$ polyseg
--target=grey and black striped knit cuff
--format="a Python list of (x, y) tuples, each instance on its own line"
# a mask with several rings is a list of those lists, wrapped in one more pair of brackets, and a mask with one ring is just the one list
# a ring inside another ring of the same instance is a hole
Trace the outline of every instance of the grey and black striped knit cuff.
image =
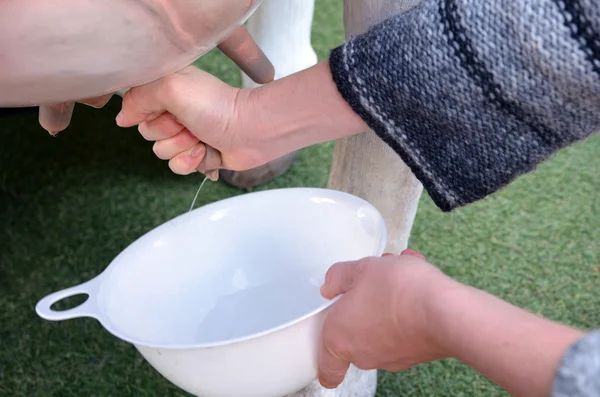
[[(447, 199), (445, 191), (437, 186), (435, 178), (424, 169), (424, 164), (411, 155), (411, 151), (399, 142), (390, 131), (390, 123), (368, 110), (363, 103), (364, 98), (356, 91), (356, 87), (353, 83), (357, 81), (353, 76), (345, 59), (345, 54), (348, 44), (334, 49), (331, 53), (329, 62), (332, 70), (332, 76), (341, 94), (355, 112), (366, 122), (376, 135), (388, 145), (401, 157), (403, 161), (411, 170), (417, 179), (423, 184), (424, 188), (435, 203), (442, 211), (452, 211), (455, 207), (453, 202)], [(394, 172), (394, 170), (389, 170), (389, 172)]]
[(561, 362), (554, 380), (552, 397), (596, 397), (600, 396), (600, 329), (588, 334), (572, 346), (565, 355)]
[(578, 1), (530, 0), (499, 2), (475, 0), (422, 0), (419, 5), (376, 26), (332, 51), (330, 57), (331, 73), (340, 93), (381, 139), (391, 146), (411, 169), (439, 208), (446, 212), (479, 200), (505, 187), (520, 175), (530, 172), (562, 148), (600, 130), (600, 36), (591, 21), (600, 14), (600, 2), (586, 2), (585, 7), (571, 7)]

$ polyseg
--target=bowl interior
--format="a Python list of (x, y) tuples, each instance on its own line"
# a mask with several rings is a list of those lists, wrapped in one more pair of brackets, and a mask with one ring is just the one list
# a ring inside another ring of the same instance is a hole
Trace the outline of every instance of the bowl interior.
[(370, 204), (353, 196), (330, 190), (296, 188), (246, 194), (214, 203), (175, 218), (138, 239), (118, 256), (102, 275), (103, 279), (97, 299), (104, 326), (117, 336), (136, 344), (173, 347), (218, 344), (263, 333), (311, 314), (329, 304), (320, 294), (319, 290), (329, 267), (338, 261), (353, 260), (381, 253), (385, 245), (386, 231), (383, 218)]

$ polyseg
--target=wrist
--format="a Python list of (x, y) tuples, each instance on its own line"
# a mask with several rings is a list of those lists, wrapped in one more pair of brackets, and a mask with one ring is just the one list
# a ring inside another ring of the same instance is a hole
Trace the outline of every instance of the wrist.
[(248, 144), (265, 153), (271, 159), (305, 147), (368, 131), (368, 126), (352, 109), (340, 94), (332, 78), (328, 62), (323, 61), (314, 66), (257, 88), (243, 90), (239, 93), (243, 103), (240, 107), (241, 125), (249, 139)]
[(433, 282), (429, 283), (429, 290), (426, 295), (431, 298), (424, 300), (425, 306), (424, 310), (427, 332), (431, 345), (434, 346), (440, 359), (453, 358), (457, 357), (456, 347), (452, 338), (452, 331), (447, 327), (453, 327), (456, 312), (461, 309), (456, 305), (459, 301), (459, 296), (463, 294), (467, 286), (458, 282), (440, 271), (440, 276)]

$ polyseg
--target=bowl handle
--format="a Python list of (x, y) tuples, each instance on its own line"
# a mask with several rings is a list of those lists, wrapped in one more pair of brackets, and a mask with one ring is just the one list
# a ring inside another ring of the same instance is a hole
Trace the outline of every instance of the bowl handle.
[[(45, 297), (38, 302), (35, 309), (37, 314), (43, 319), (51, 321), (60, 321), (84, 317), (91, 317), (100, 320), (100, 316), (96, 299), (101, 280), (99, 276), (89, 281), (74, 287), (55, 292)], [(54, 304), (66, 298), (82, 294), (88, 295), (87, 300), (78, 306), (74, 308), (62, 311), (56, 311), (51, 308)]]

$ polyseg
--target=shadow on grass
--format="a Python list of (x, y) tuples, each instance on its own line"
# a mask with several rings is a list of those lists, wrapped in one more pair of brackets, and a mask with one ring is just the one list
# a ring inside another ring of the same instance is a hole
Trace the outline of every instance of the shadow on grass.
[[(87, 281), (103, 271), (113, 258), (137, 237), (186, 210), (201, 176), (182, 177), (173, 174), (165, 163), (154, 156), (151, 142), (146, 142), (135, 129), (120, 129), (113, 120), (120, 108), (120, 98), (116, 97), (104, 109), (94, 109), (77, 104), (71, 125), (54, 139), (38, 125), (36, 109), (3, 109), (0, 116), (0, 298), (0, 396), (8, 389), (13, 396), (71, 395), (75, 389), (78, 395), (108, 395), (117, 390), (158, 390), (159, 395), (182, 395), (142, 360), (132, 347), (108, 335), (95, 320), (87, 319), (57, 323), (47, 322), (36, 316), (34, 308), (38, 300), (49, 293)], [(133, 364), (142, 380), (121, 375), (130, 371)], [(206, 200), (215, 199), (208, 194)]]

